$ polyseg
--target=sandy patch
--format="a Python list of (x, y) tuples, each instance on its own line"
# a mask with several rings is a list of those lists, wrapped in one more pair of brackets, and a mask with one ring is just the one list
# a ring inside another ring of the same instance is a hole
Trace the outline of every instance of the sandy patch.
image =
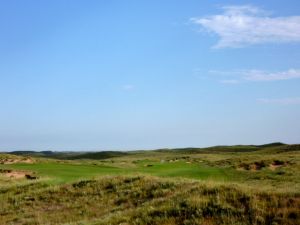
[(273, 163), (272, 162), (269, 166), (269, 169), (273, 171), (277, 169), (278, 168), (280, 168), (288, 165), (288, 163), (283, 161), (278, 160), (274, 160)]
[(270, 164), (269, 167), (269, 169), (273, 171), (276, 170), (276, 169), (282, 167), (280, 165), (276, 165)]
[(7, 177), (16, 179), (25, 178), (26, 174), (27, 173), (14, 171), (12, 172), (10, 172), (3, 174)]
[(16, 171), (8, 169), (1, 169), (0, 172), (0, 174), (2, 174), (6, 177), (8, 177), (14, 179), (19, 179), (23, 178), (30, 179), (37, 179), (37, 177), (33, 175), (31, 175), (33, 174), (27, 171)]
[(9, 164), (22, 163), (26, 163), (31, 164), (35, 162), (30, 158), (17, 159), (5, 158), (6, 159), (1, 159), (0, 162), (0, 164)]
[(266, 167), (266, 164), (262, 161), (258, 162), (250, 163), (243, 163), (238, 166), (237, 170), (242, 170), (253, 171), (257, 171), (262, 169)]
[(31, 158), (27, 158), (27, 159), (21, 161), (22, 163), (26, 163), (31, 164), (34, 162)]

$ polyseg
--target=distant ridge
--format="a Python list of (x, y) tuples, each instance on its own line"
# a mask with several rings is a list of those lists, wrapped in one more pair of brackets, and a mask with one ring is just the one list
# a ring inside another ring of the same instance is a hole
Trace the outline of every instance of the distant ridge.
[(58, 159), (67, 160), (92, 159), (97, 160), (101, 160), (129, 155), (139, 154), (143, 152), (149, 152), (153, 151), (158, 152), (173, 152), (187, 154), (197, 154), (201, 153), (205, 154), (216, 153), (229, 153), (258, 152), (271, 154), (276, 153), (282, 153), (292, 151), (300, 151), (300, 144), (289, 145), (279, 142), (272, 143), (260, 145), (243, 145), (221, 146), (215, 146), (203, 148), (189, 147), (185, 148), (162, 149), (139, 151), (110, 151), (88, 152), (67, 152), (45, 151), (38, 151), (40, 152), (32, 151), (20, 151), (6, 152), (9, 154), (25, 156), (38, 157)]
[(130, 153), (125, 152), (117, 151), (111, 151), (91, 152), (65, 152), (45, 151), (41, 151), (37, 152), (33, 151), (12, 151), (14, 152), (9, 152), (9, 154), (25, 156), (42, 157), (58, 159), (70, 160), (83, 159), (106, 159), (120, 156), (124, 156)]
[(272, 147), (283, 146), (288, 145), (280, 142), (275, 142), (273, 143), (265, 144), (261, 145), (257, 145), (255, 146), (263, 148), (268, 147)]
[(157, 151), (164, 152), (173, 151), (177, 151), (189, 153), (222, 153), (229, 152), (227, 153), (236, 152), (252, 152), (262, 150), (268, 148), (280, 147), (287, 146), (291, 146), (280, 142), (275, 142), (273, 143), (266, 144), (260, 145), (239, 145), (225, 146), (227, 145), (221, 146), (215, 146), (203, 148), (190, 147), (186, 148), (163, 149), (161, 149), (155, 150)]

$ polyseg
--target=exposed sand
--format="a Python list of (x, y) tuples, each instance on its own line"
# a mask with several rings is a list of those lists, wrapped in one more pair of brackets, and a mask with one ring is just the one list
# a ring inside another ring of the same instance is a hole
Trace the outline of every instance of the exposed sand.
[(9, 158), (4, 158), (6, 159), (1, 159), (0, 162), (0, 164), (10, 164), (21, 163), (25, 163), (32, 164), (34, 161), (30, 158), (15, 159)]
[(16, 171), (9, 169), (1, 169), (0, 172), (0, 174), (4, 175), (6, 177), (14, 179), (19, 179), (23, 178), (30, 179), (37, 179), (37, 177), (33, 175), (31, 174), (33, 173), (26, 171)]
[(7, 177), (16, 179), (25, 178), (26, 174), (25, 172), (17, 171), (10, 171), (12, 172), (5, 173), (3, 174)]
[(269, 167), (269, 169), (273, 171), (277, 169), (278, 168), (282, 167), (284, 165), (280, 165), (270, 164)]

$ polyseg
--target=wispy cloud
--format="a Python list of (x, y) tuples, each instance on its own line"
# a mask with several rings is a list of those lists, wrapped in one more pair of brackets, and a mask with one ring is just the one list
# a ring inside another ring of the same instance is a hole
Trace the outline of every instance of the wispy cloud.
[(262, 98), (258, 99), (258, 102), (266, 104), (272, 104), (289, 105), (296, 105), (300, 104), (300, 97), (295, 97), (293, 98), (276, 98), (278, 99), (270, 98)]
[(122, 86), (122, 90), (127, 91), (133, 90), (135, 87), (136, 86), (129, 84), (124, 85)]
[(220, 38), (218, 42), (213, 48), (238, 47), (242, 47), (248, 45), (267, 43), (277, 43), (300, 42), (300, 16), (274, 17), (269, 16), (267, 12), (259, 8), (248, 5), (244, 5), (242, 6), (232, 6), (222, 7), (224, 13), (205, 17), (195, 18), (191, 18), (192, 23), (199, 25), (207, 31), (217, 34)]
[(228, 84), (235, 84), (239, 83), (239, 81), (235, 79), (229, 79), (225, 80), (220, 80), (221, 83)]
[(298, 69), (288, 69), (290, 70), (279, 72), (269, 72), (257, 70), (252, 70), (244, 72), (244, 78), (245, 80), (254, 81), (267, 81), (286, 80), (300, 78), (300, 70)]
[[(231, 83), (252, 82), (260, 82), (275, 81), (286, 80), (295, 79), (299, 79), (300, 77), (300, 69), (291, 69), (284, 71), (272, 72), (260, 70), (244, 70), (224, 71), (212, 70), (208, 72), (215, 75), (222, 76), (223, 78), (220, 82), (225, 83)], [(226, 79), (224, 79), (225, 76)]]

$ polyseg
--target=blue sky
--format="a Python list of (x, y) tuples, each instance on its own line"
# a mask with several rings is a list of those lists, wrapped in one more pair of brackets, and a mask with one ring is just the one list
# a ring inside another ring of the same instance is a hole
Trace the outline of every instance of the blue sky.
[(239, 144), (260, 144), (277, 141), (289, 143), (300, 143), (300, 2), (295, 0), (239, 1), (160, 1), (156, 0), (148, 1), (78, 1), (55, 0), (49, 1), (22, 1), (13, 0), (0, 2), (0, 151), (25, 149), (42, 150), (115, 150), (142, 149)]

